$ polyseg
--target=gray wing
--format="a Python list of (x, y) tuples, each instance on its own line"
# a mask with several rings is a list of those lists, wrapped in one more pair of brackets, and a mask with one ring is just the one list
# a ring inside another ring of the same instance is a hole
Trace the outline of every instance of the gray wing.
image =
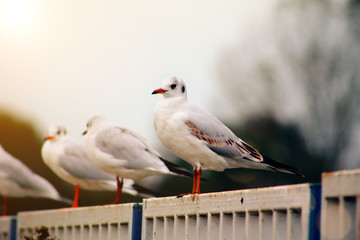
[(100, 169), (91, 162), (88, 158), (85, 152), (83, 144), (73, 141), (69, 144), (67, 144), (64, 150), (64, 154), (59, 158), (59, 166), (61, 167), (70, 174), (78, 178), (92, 180), (109, 180), (113, 181), (114, 177), (106, 172)]
[(252, 160), (258, 162), (262, 162), (263, 160), (262, 155), (254, 148), (243, 141), (239, 138), (213, 115), (195, 106), (191, 106), (192, 110), (188, 116), (187, 120), (185, 123), (189, 130), (192, 135), (196, 137), (200, 140), (204, 142), (212, 151), (224, 157), (234, 159), (244, 159)]
[(31, 169), (27, 167), (24, 163), (14, 157), (1, 148), (0, 151), (0, 168), (2, 173), (0, 178), (5, 178), (13, 182), (23, 189), (32, 190), (43, 192), (47, 191), (52, 192), (56, 191), (50, 183), (46, 180), (40, 176), (31, 171)]
[(142, 136), (124, 128), (113, 126), (110, 128), (104, 129), (103, 131), (99, 132), (96, 138), (96, 146), (102, 151), (111, 155), (116, 159), (126, 161), (126, 164), (122, 166), (131, 169), (141, 169), (150, 168), (160, 170), (166, 168), (164, 164), (160, 161), (159, 157), (155, 151), (151, 150), (146, 141)]
[(15, 162), (11, 164), (9, 164), (5, 163), (0, 165), (1, 171), (4, 173), (1, 176), (17, 184), (20, 188), (25, 189), (39, 189), (39, 188), (36, 183), (35, 185), (33, 180), (31, 177), (33, 174), (30, 169), (26, 169), (28, 168), (23, 164), (19, 162)]

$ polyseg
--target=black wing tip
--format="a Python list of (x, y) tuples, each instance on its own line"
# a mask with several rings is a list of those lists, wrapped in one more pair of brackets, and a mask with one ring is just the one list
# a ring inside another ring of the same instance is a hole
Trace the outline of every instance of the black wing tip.
[[(305, 177), (301, 170), (299, 169), (282, 162), (278, 161), (264, 155), (262, 155), (263, 157), (263, 163), (267, 164), (272, 168), (277, 171), (280, 171), (296, 175), (300, 177)], [(284, 170), (286, 171), (281, 171)]]
[(73, 201), (72, 200), (62, 196), (59, 196), (59, 199), (54, 199), (64, 203), (68, 205), (72, 205), (73, 203)]
[[(139, 192), (139, 196), (142, 197), (164, 197), (164, 195), (160, 193), (149, 189), (136, 183), (135, 182), (132, 186), (135, 190)], [(142, 195), (144, 196), (141, 196)]]
[[(184, 168), (177, 165), (159, 156), (159, 159), (164, 162), (164, 163), (168, 169), (172, 172), (182, 176), (189, 177), (193, 178), (192, 177), (194, 176), (193, 173)], [(200, 180), (205, 182), (209, 182), (209, 180), (205, 178), (201, 177)]]
[(297, 176), (304, 178), (306, 176), (298, 169), (295, 170), (297, 171), (290, 171), (293, 173)]
[(170, 171), (179, 175), (185, 176), (188, 177), (193, 177), (193, 174), (189, 171), (188, 170), (177, 165), (159, 156), (159, 158), (166, 166)]

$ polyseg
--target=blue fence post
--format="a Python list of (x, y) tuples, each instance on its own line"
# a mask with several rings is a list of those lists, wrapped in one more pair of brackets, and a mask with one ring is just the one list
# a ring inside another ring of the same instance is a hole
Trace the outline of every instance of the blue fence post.
[(311, 197), (310, 201), (311, 201), (310, 217), (309, 222), (309, 240), (320, 240), (320, 226), (321, 214), (321, 184), (311, 184), (310, 187)]
[(141, 240), (142, 226), (142, 204), (134, 204), (133, 209), (133, 214), (132, 231), (132, 240)]
[(12, 240), (16, 240), (17, 238), (17, 217), (15, 216), (11, 216), (10, 223), (10, 230), (9, 232), (10, 238), (8, 239)]

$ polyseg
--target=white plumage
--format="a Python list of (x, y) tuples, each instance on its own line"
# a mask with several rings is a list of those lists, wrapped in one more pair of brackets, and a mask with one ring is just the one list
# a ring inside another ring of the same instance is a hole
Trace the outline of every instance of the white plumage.
[(88, 122), (87, 127), (87, 131), (85, 139), (85, 148), (88, 155), (95, 165), (109, 173), (118, 177), (136, 180), (149, 176), (167, 174), (173, 174), (160, 159), (160, 155), (148, 145), (145, 139), (140, 135), (125, 128), (117, 126), (101, 116), (93, 116)]
[[(176, 155), (191, 164), (194, 168), (194, 177), (200, 178), (201, 173), (201, 169), (209, 170), (222, 171), (228, 168), (237, 168), (241, 167), (280, 171), (295, 174), (302, 176), (299, 170), (280, 162), (276, 161), (261, 154), (254, 148), (243, 141), (239, 138), (229, 129), (213, 115), (192, 104), (187, 101), (187, 88), (185, 82), (181, 79), (176, 77), (172, 77), (163, 81), (161, 88), (154, 90), (152, 94), (163, 94), (164, 98), (161, 99), (156, 106), (154, 113), (154, 124), (157, 135), (163, 144)], [(193, 193), (201, 191), (193, 189)], [(194, 178), (194, 182), (198, 180)]]
[[(65, 181), (71, 184), (87, 190), (101, 190), (116, 191), (117, 185), (114, 177), (106, 172), (100, 169), (91, 162), (85, 152), (84, 143), (77, 139), (70, 136), (63, 125), (54, 125), (49, 128), (48, 135), (42, 147), (42, 151), (41, 152), (44, 163), (58, 176)], [(124, 180), (124, 191), (130, 194), (135, 195), (140, 194), (131, 186), (135, 183), (131, 180)]]
[(116, 125), (101, 116), (94, 116), (87, 121), (87, 129), (84, 133), (85, 135), (85, 150), (91, 161), (100, 168), (118, 178), (126, 178), (136, 181), (149, 176), (160, 175), (180, 175), (191, 176), (191, 173), (162, 158), (158, 152), (151, 148), (144, 137), (128, 129)]
[(26, 197), (43, 198), (47, 198), (68, 203), (72, 202), (71, 201), (60, 196), (56, 189), (47, 180), (40, 176), (36, 174), (31, 170), (22, 162), (14, 157), (4, 150), (4, 149), (0, 144), (0, 194), (5, 197)]

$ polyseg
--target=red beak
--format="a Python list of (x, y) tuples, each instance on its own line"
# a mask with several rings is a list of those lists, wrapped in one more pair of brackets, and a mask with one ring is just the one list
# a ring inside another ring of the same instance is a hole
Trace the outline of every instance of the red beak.
[(151, 93), (154, 94), (162, 94), (166, 92), (167, 91), (161, 88), (159, 88), (155, 90)]
[(87, 134), (87, 130), (85, 130), (82, 134), (82, 135), (86, 135)]
[(44, 140), (44, 141), (53, 139), (53, 137), (49, 135), (50, 136), (46, 136)]

